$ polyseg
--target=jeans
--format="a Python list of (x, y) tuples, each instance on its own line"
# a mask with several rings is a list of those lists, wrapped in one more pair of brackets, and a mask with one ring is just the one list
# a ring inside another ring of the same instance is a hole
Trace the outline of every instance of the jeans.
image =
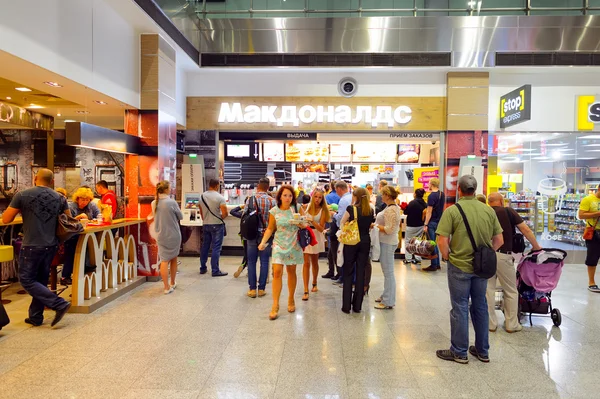
[(50, 270), (51, 263), (57, 250), (57, 246), (38, 247), (26, 246), (21, 249), (19, 257), (19, 274), (20, 282), (22, 286), (33, 299), (29, 308), (29, 318), (35, 323), (40, 325), (43, 321), (43, 313), (45, 307), (55, 310), (63, 310), (68, 306), (68, 302), (48, 289), (47, 285), (49, 280)]
[(469, 296), (471, 299), (470, 313), (475, 333), (475, 347), (480, 355), (487, 356), (489, 348), (488, 329), (489, 318), (486, 298), (487, 280), (470, 273), (466, 273), (455, 266), (448, 262), (448, 283), (452, 308), (450, 312), (451, 336), (451, 350), (455, 355), (462, 356), (467, 356), (469, 344), (469, 330), (468, 326), (469, 318)]
[[(344, 263), (342, 268), (343, 278), (343, 295), (342, 310), (350, 312), (351, 306), (356, 313), (361, 311), (364, 294), (365, 269), (369, 260), (370, 246), (370, 240), (368, 236), (366, 237), (361, 237), (361, 241), (356, 245), (344, 245)], [(353, 281), (356, 271), (356, 276), (353, 293)]]
[[(430, 221), (428, 225), (428, 231), (429, 239), (435, 241), (436, 241), (436, 232), (438, 224), (438, 222), (432, 222)], [(433, 255), (437, 255), (437, 257), (431, 260), (431, 264), (430, 267), (435, 268), (440, 268), (440, 256), (439, 251), (437, 246), (436, 245), (435, 250)]]
[(220, 224), (216, 225), (203, 225), (203, 243), (201, 249), (200, 263), (201, 261), (200, 270), (202, 271), (207, 270), (207, 262), (211, 245), (212, 243), (211, 265), (212, 273), (215, 274), (219, 272), (219, 262), (224, 236), (224, 225)]
[(257, 290), (257, 280), (256, 269), (257, 261), (260, 257), (260, 271), (258, 283), (258, 290), (265, 290), (268, 275), (269, 265), (269, 261), (272, 249), (272, 245), (269, 245), (265, 250), (259, 251), (258, 246), (260, 240), (257, 239), (253, 240), (247, 240), (248, 274), (248, 282), (250, 290)]
[(384, 288), (383, 293), (381, 296), (383, 304), (387, 306), (395, 306), (396, 298), (396, 284), (394, 272), (394, 252), (398, 245), (395, 245), (380, 243), (381, 250), (380, 255), (380, 262), (384, 278)]

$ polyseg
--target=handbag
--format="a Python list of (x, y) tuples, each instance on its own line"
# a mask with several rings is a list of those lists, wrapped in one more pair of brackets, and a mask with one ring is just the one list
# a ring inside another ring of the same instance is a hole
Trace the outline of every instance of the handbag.
[(587, 241), (592, 240), (594, 237), (594, 233), (596, 229), (596, 227), (600, 218), (599, 217), (596, 221), (596, 222), (593, 227), (591, 226), (586, 226), (583, 235), (583, 239)]
[(523, 253), (526, 248), (524, 236), (519, 232), (515, 231), (515, 225), (513, 216), (507, 207), (505, 209), (509, 218), (509, 222), (511, 223), (511, 227), (513, 231), (512, 248), (512, 252), (519, 253)]
[(299, 229), (297, 234), (299, 245), (300, 245), (302, 249), (304, 249), (309, 246), (312, 246), (316, 244), (316, 240), (314, 234), (314, 233), (310, 227), (305, 227), (307, 228), (301, 228)]
[(353, 205), (353, 214), (354, 218), (343, 226), (342, 225), (341, 233), (339, 238), (339, 242), (345, 245), (351, 245), (349, 246), (357, 245), (360, 241), (360, 235), (358, 226), (357, 215), (357, 208)]
[(496, 275), (497, 263), (496, 251), (489, 247), (484, 245), (477, 247), (469, 224), (466, 216), (462, 208), (458, 203), (456, 205), (462, 217), (470, 240), (474, 251), (473, 268), (474, 274), (481, 278), (488, 279)]
[(227, 232), (226, 225), (223, 219), (219, 216), (218, 216), (214, 213), (212, 211), (209, 207), (202, 194), (201, 197), (201, 198), (208, 211), (215, 217), (221, 221), (223, 225), (224, 233), (224, 237), (227, 236)]
[(429, 239), (426, 233), (424, 233), (419, 236), (412, 237), (406, 246), (406, 251), (414, 255), (426, 258), (431, 258), (435, 251), (437, 245), (436, 245), (435, 241)]
[(60, 243), (63, 243), (72, 237), (79, 234), (84, 230), (82, 224), (76, 219), (62, 212), (58, 217), (57, 221), (56, 230), (56, 235), (58, 238)]

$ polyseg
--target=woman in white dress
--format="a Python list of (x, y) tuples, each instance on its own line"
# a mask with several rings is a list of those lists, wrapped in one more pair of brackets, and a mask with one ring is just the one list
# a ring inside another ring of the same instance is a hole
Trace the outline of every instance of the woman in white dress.
[(312, 292), (318, 292), (317, 279), (319, 267), (318, 260), (320, 252), (325, 252), (325, 237), (323, 232), (326, 224), (331, 220), (331, 217), (324, 193), (323, 189), (315, 189), (312, 196), (310, 203), (304, 214), (313, 230), (318, 244), (311, 246), (307, 246), (304, 250), (303, 279), (304, 287), (304, 293), (302, 300), (306, 302), (309, 298), (308, 284), (309, 284), (311, 264), (312, 264)]

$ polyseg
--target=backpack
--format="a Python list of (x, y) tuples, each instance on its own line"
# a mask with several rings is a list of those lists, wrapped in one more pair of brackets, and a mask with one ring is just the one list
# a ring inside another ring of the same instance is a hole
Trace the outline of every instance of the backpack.
[(242, 215), (240, 222), (240, 233), (243, 238), (247, 240), (254, 240), (258, 238), (259, 234), (259, 227), (261, 220), (258, 204), (255, 197), (251, 196), (248, 202), (248, 205), (245, 211)]

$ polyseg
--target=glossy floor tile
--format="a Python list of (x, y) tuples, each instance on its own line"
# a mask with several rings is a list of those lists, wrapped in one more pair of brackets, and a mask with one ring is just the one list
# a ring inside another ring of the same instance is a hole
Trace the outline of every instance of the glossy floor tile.
[[(435, 350), (449, 348), (450, 333), (449, 316), (450, 305), (445, 271), (430, 274), (396, 261), (397, 301), (395, 309), (382, 311), (373, 307), (383, 288), (383, 277), (378, 263), (374, 263), (372, 284), (361, 313), (346, 315), (340, 311), (342, 289), (319, 277), (317, 293), (311, 293), (308, 301), (302, 301), (302, 276), (299, 268), (294, 313), (287, 312), (287, 286), (284, 280), (279, 318), (273, 322), (267, 318), (272, 304), (272, 286), (268, 285), (266, 298), (247, 298), (247, 278), (245, 272), (238, 279), (232, 278), (241, 258), (223, 257), (222, 269), (230, 273), (228, 277), (212, 278), (210, 274), (198, 275), (198, 258), (183, 258), (176, 291), (166, 297), (162, 292), (162, 283), (147, 283), (90, 315), (69, 314), (57, 328), (49, 328), (53, 313), (48, 312), (43, 326), (34, 328), (22, 322), (27, 313), (28, 297), (16, 294), (18, 287), (12, 287), (4, 296), (14, 301), (6, 306), (13, 323), (0, 332), (0, 398), (257, 398), (340, 398), (394, 399), (485, 398), (600, 398), (600, 295), (586, 291), (586, 267), (566, 264), (560, 283), (553, 293), (553, 305), (561, 310), (564, 323), (557, 329), (548, 317), (534, 317), (532, 326), (525, 318), (523, 332), (509, 334), (501, 329), (490, 335), (490, 364), (483, 364), (472, 357), (468, 365), (445, 362), (435, 357)], [(327, 267), (321, 260), (321, 274)], [(499, 323), (504, 320), (498, 311)]]

